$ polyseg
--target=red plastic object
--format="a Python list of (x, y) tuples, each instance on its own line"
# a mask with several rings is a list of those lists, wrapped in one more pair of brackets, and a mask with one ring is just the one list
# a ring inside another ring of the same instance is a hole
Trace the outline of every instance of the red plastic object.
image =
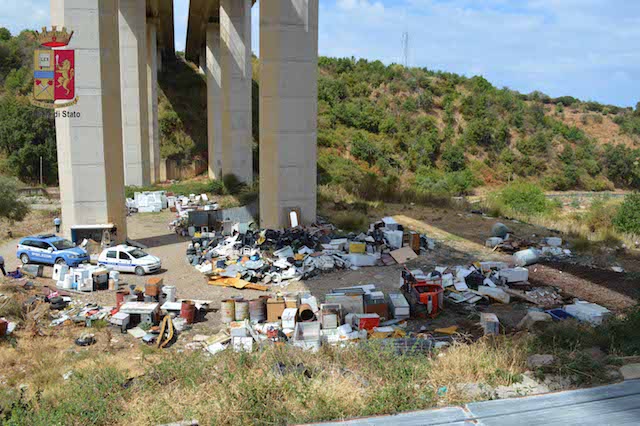
[(359, 330), (371, 330), (374, 328), (379, 326), (380, 322), (380, 316), (377, 314), (358, 314), (356, 317), (356, 324)]

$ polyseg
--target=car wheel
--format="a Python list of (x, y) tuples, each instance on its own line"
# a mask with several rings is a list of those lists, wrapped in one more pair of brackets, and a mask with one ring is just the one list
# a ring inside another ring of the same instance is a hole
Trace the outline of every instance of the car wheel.
[(135, 270), (136, 275), (140, 276), (144, 276), (145, 274), (145, 272), (143, 268), (141, 267), (136, 267)]
[(21, 262), (26, 265), (30, 263), (30, 259), (28, 255), (25, 253), (26, 254), (22, 254), (20, 257)]
[(58, 258), (57, 260), (56, 258), (55, 264), (60, 265), (67, 265), (66, 261), (62, 258)]

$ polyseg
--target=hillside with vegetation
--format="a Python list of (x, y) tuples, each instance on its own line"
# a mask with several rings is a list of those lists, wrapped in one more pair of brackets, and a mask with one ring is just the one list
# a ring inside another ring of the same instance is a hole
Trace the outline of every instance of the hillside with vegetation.
[(398, 65), (385, 66), (378, 61), (320, 58), (319, 83), (319, 166), (321, 183), (341, 186), (366, 198), (382, 193), (396, 194), (401, 190), (455, 194), (469, 193), (477, 186), (503, 184), (520, 178), (538, 182), (548, 190), (577, 189), (595, 191), (640, 187), (640, 103), (635, 110), (579, 100), (572, 97), (551, 98), (541, 93), (524, 95), (506, 88), (498, 89), (482, 77), (467, 78), (456, 74), (432, 71), (424, 68), (408, 68)]
[[(594, 191), (640, 188), (640, 104), (634, 109), (581, 101), (569, 96), (554, 99), (539, 92), (525, 95), (506, 88), (499, 89), (480, 76), (469, 78), (455, 74), (373, 61), (322, 57), (319, 62), (318, 149), (318, 180), (321, 185), (367, 199), (419, 199), (420, 195), (456, 195), (472, 193), (477, 187), (494, 186), (520, 179), (538, 183), (547, 190), (578, 190)], [(14, 36), (2, 28), (0, 34), (0, 173), (15, 176), (27, 183), (39, 182), (39, 158), (44, 157), (44, 183), (55, 184), (57, 177), (54, 121), (51, 112), (30, 106), (28, 99), (32, 85), (32, 53), (37, 44), (30, 31)], [(159, 77), (160, 94), (159, 111), (162, 157), (190, 163), (197, 155), (206, 159), (206, 82), (195, 66), (179, 57), (175, 63), (168, 63)], [(257, 161), (259, 70), (258, 61), (254, 57), (254, 136)]]

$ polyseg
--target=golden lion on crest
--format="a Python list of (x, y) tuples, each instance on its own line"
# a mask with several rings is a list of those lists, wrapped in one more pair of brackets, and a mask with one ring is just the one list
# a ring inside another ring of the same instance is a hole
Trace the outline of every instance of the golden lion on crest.
[(68, 87), (75, 74), (74, 75), (75, 70), (71, 68), (71, 62), (68, 60), (64, 60), (62, 66), (58, 71), (62, 74), (58, 79), (58, 85), (55, 87), (59, 88), (61, 87), (66, 90), (66, 93), (69, 94), (70, 90)]

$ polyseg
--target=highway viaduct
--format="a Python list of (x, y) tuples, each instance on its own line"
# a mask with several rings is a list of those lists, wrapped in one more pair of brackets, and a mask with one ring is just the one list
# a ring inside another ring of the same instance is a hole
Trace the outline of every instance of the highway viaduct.
[[(50, 0), (52, 25), (75, 32), (68, 48), (76, 51), (76, 82), (77, 104), (63, 108), (68, 114), (56, 114), (56, 131), (63, 226), (63, 232), (68, 236), (72, 225), (113, 224), (117, 229), (116, 241), (127, 239), (124, 185), (144, 186), (159, 180), (160, 153), (158, 115), (157, 73), (164, 62), (175, 60), (173, 0)], [(287, 226), (291, 210), (300, 212), (302, 224), (314, 222), (316, 215), (317, 59), (318, 55), (318, 0), (261, 0), (260, 5), (260, 118), (260, 222), (262, 227), (279, 228)], [(251, 26), (252, 0), (190, 0), (185, 58), (199, 64), (206, 75), (209, 177), (220, 180), (224, 174), (233, 174), (246, 183), (253, 181), (252, 146), (252, 99)]]

